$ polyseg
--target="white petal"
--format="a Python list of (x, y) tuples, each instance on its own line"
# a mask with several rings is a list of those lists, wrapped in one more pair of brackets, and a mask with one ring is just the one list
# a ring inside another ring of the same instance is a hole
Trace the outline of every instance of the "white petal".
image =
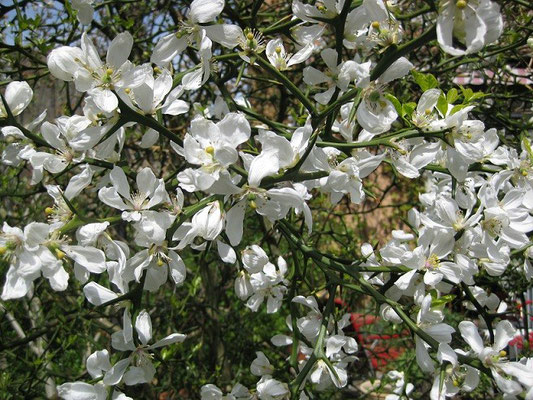
[(243, 35), (243, 31), (239, 26), (230, 24), (215, 24), (213, 25), (209, 25), (202, 27), (206, 30), (207, 35), (211, 40), (231, 49), (238, 45), (240, 39)]
[(107, 350), (103, 350), (101, 351), (97, 351), (93, 353), (88, 357), (86, 362), (87, 370), (93, 379), (101, 377), (103, 373), (108, 370), (112, 367), (109, 360), (109, 354)]
[(84, 286), (83, 291), (85, 296), (90, 303), (97, 306), (108, 302), (118, 297), (116, 293), (102, 286), (95, 282), (90, 282)]
[(459, 323), (459, 329), (464, 340), (469, 344), (472, 349), (476, 354), (480, 354), (484, 350), (483, 342), (479, 334), (476, 326), (470, 321), (463, 321)]
[(397, 60), (379, 77), (379, 81), (385, 84), (402, 77), (408, 74), (410, 70), (414, 67), (412, 63), (404, 57), (402, 57)]
[[(226, 263), (233, 264), (236, 262), (236, 254), (232, 247), (226, 244), (219, 240), (217, 240), (217, 247), (218, 253), (222, 261)], [(229, 212), (227, 216), (227, 217), (229, 221)]]
[(117, 35), (113, 40), (110, 45), (108, 49), (106, 60), (108, 65), (115, 68), (118, 68), (124, 64), (127, 60), (130, 54), (133, 44), (133, 38), (130, 33), (124, 32)]
[(125, 210), (129, 208), (124, 202), (118, 193), (115, 187), (104, 187), (99, 190), (98, 196), (101, 201), (109, 206), (121, 210)]
[(117, 109), (118, 105), (118, 100), (115, 94), (110, 90), (98, 88), (94, 88), (89, 91), (89, 94), (91, 94), (95, 103), (98, 108), (107, 113), (111, 113)]
[(506, 320), (502, 320), (497, 324), (495, 334), (495, 341), (493, 346), (494, 350), (499, 351), (505, 348), (516, 333), (516, 331), (513, 327), (510, 322)]
[(186, 277), (186, 267), (183, 261), (179, 255), (175, 252), (170, 250), (169, 252), (169, 256), (171, 260), (169, 263), (170, 273), (173, 280), (176, 285), (181, 285), (184, 281)]
[(106, 270), (106, 258), (104, 252), (100, 250), (93, 247), (77, 246), (66, 246), (62, 248), (65, 252), (67, 256), (86, 269), (90, 272), (99, 274)]
[[(11, 113), (15, 116), (19, 115), (29, 104), (33, 96), (33, 92), (27, 82), (13, 81), (8, 84), (5, 91), (4, 97), (10, 109)], [(0, 104), (0, 109), (3, 109), (3, 104), (4, 103)]]
[(117, 384), (121, 381), (124, 374), (126, 370), (130, 364), (130, 360), (131, 359), (127, 358), (117, 362), (104, 376), (103, 383), (108, 386), (112, 386)]
[(188, 18), (194, 23), (205, 23), (214, 21), (216, 18), (222, 11), (224, 7), (224, 0), (194, 0), (191, 4), (190, 10), (188, 14)]
[(117, 192), (125, 198), (131, 199), (130, 194), (130, 186), (127, 180), (126, 174), (124, 172), (121, 167), (115, 166), (111, 172), (110, 171), (109, 177), (113, 185)]
[(148, 348), (153, 349), (169, 345), (175, 343), (179, 343), (183, 342), (186, 338), (186, 335), (177, 333), (174, 333), (158, 341)]
[(144, 346), (151, 340), (152, 336), (152, 327), (150, 315), (143, 309), (139, 314), (136, 319), (135, 326), (139, 339)]

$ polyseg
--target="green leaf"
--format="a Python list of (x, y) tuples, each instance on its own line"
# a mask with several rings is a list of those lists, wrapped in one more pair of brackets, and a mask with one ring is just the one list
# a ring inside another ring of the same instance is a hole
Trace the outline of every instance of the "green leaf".
[(482, 98), (488, 95), (482, 92), (476, 92), (471, 96), (470, 101), (471, 101)]
[(411, 72), (413, 76), (415, 81), (420, 87), (423, 91), (426, 91), (433, 88), (437, 88), (439, 86), (438, 81), (432, 74), (425, 74), (415, 71), (417, 70), (412, 70)]
[(455, 105), (452, 109), (450, 113), (450, 115), (452, 115), (459, 111), (460, 110), (466, 107), (468, 105), (464, 104), (458, 104), (460, 105)]
[(431, 303), (431, 306), (434, 307), (441, 307), (448, 303), (452, 302), (454, 300), (455, 296), (456, 295), (444, 295), (439, 298), (433, 299)]
[(442, 113), (440, 114), (445, 115), (447, 114), (448, 106), (448, 101), (446, 97), (442, 94), (439, 97), (437, 103), (437, 109)]
[(461, 87), (462, 95), (463, 93), (464, 101), (465, 103), (469, 101), (473, 94), (473, 93), (472, 89), (468, 88)]
[(458, 93), (457, 89), (453, 88), (447, 93), (447, 95), (446, 99), (448, 103), (452, 104), (456, 101), (458, 97)]
[(400, 114), (402, 117), (402, 106), (400, 102), (394, 95), (388, 93), (384, 95), (394, 106), (398, 114)]
[(404, 116), (406, 115), (410, 117), (415, 109), (416, 109), (417, 104), (413, 102), (407, 102), (409, 103), (404, 103), (402, 106), (402, 111), (401, 115)]

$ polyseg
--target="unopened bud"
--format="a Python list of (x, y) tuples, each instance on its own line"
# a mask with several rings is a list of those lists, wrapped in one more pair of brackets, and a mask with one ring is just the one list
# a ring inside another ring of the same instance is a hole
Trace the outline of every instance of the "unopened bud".
[(466, 8), (467, 4), (467, 1), (465, 0), (458, 0), (456, 3), (456, 7), (460, 9), (462, 9)]

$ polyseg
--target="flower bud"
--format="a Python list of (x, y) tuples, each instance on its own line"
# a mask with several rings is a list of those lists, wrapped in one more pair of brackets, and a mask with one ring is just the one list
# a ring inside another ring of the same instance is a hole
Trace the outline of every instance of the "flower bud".
[(224, 224), (224, 215), (222, 212), (220, 202), (216, 201), (209, 204), (193, 216), (192, 220), (192, 224), (198, 235), (199, 236), (206, 240), (214, 240), (219, 235), (223, 228)]
[(465, 0), (458, 0), (456, 3), (456, 7), (460, 9), (462, 9), (466, 8), (467, 4), (467, 1)]

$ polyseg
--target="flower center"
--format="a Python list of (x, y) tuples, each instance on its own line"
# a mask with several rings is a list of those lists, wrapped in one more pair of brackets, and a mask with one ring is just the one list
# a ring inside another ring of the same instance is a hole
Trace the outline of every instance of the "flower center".
[(438, 257), (435, 253), (432, 253), (428, 259), (427, 257), (425, 264), (424, 263), (424, 268), (428, 270), (434, 270), (438, 269), (440, 265), (440, 261)]

